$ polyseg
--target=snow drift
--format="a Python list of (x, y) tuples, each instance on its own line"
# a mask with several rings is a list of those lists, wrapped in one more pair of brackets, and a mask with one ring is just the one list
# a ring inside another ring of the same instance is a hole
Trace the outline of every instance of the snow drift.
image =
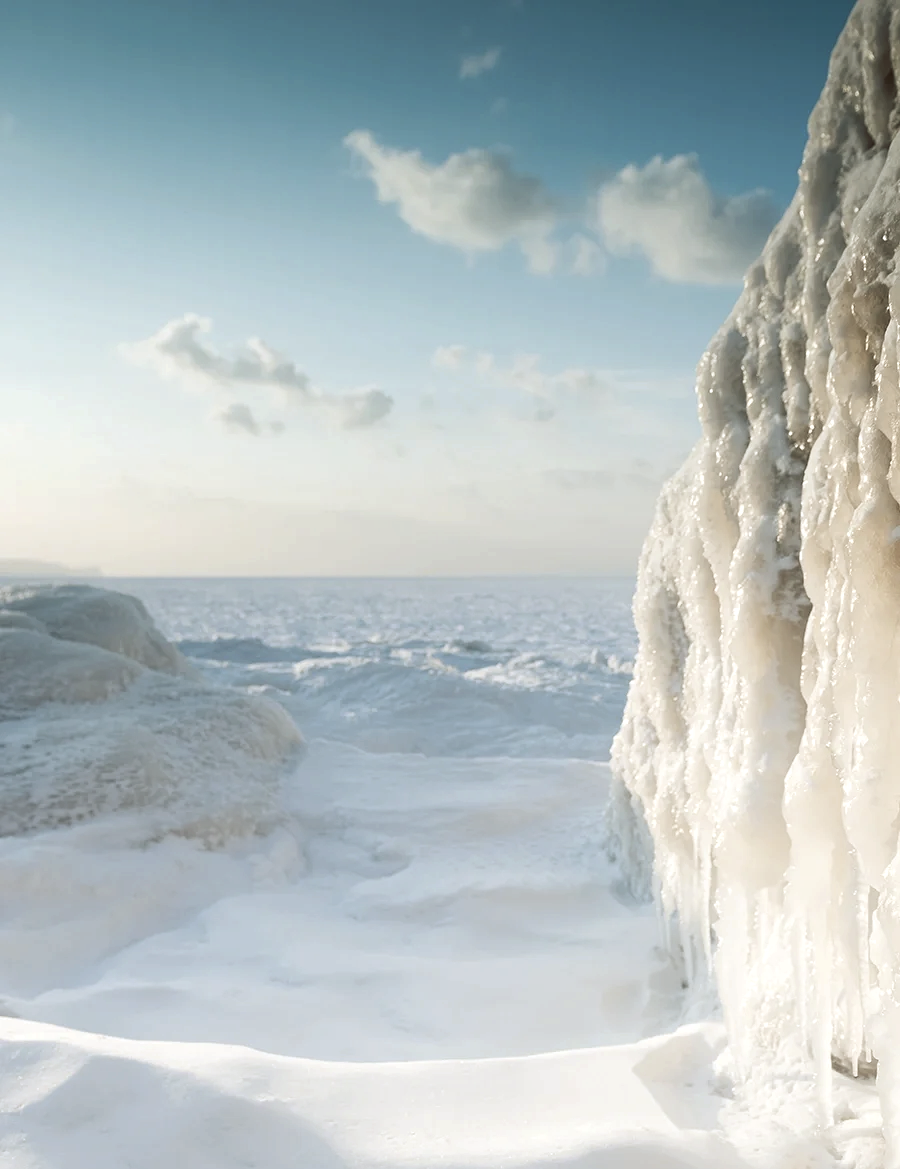
[(655, 882), (666, 914), (676, 916), (686, 959), (695, 970), (714, 967), (739, 1074), (759, 1052), (799, 1039), (816, 1061), (823, 1113), (830, 1114), (831, 1057), (854, 1067), (873, 1050), (878, 1060), (889, 1164), (900, 1165), (900, 643), (900, 286), (896, 274), (900, 229), (900, 101), (900, 2), (860, 0), (836, 46), (823, 93), (812, 114), (797, 194), (747, 278), (740, 300), (699, 364), (697, 389), (703, 438), (664, 490), (641, 558), (635, 615), (641, 645), (622, 729), (613, 747), (619, 817), (635, 877), (644, 871), (642, 818), (652, 835)]
[(114, 812), (140, 808), (153, 813), (145, 821), (150, 832), (176, 831), (215, 840), (270, 824), (278, 814), (281, 772), (303, 742), (289, 715), (275, 702), (202, 683), (193, 668), (157, 630), (142, 603), (125, 595), (84, 586), (0, 589), (0, 836), (44, 830)]

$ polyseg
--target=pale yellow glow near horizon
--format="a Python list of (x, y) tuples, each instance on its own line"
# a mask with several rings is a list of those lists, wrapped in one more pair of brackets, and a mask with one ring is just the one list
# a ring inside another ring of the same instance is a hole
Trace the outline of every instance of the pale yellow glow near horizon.
[(74, 483), (64, 486), (48, 480), (40, 491), (26, 489), (27, 498), (0, 516), (0, 559), (35, 559), (75, 566), (97, 566), (107, 575), (265, 576), (286, 575), (448, 575), (574, 573), (631, 573), (644, 517), (622, 514), (586, 523), (583, 514), (540, 513), (513, 515), (493, 511), (475, 497), (452, 516), (318, 509), (228, 498), (203, 498), (187, 492), (123, 482), (114, 490)]

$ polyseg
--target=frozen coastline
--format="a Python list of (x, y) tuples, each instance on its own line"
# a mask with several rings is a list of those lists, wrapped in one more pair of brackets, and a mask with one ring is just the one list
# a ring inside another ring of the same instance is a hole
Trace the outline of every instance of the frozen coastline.
[[(570, 609), (602, 600), (607, 617), (593, 616), (593, 643), (572, 642), (556, 626), (561, 598), (528, 589), (368, 594), (298, 599), (287, 586), (247, 596), (225, 584), (217, 601), (203, 590), (161, 586), (147, 598), (194, 656), (187, 660), (131, 601), (82, 590), (6, 596), (0, 647), (10, 688), (0, 733), (17, 807), (30, 810), (0, 837), (0, 1147), (5, 1165), (120, 1169), (120, 1165), (246, 1166), (569, 1165), (719, 1165), (727, 1150), (715, 1119), (726, 1089), (711, 1072), (724, 1040), (720, 1024), (698, 1022), (673, 1035), (684, 1011), (680, 974), (661, 953), (654, 910), (632, 902), (598, 835), (608, 788), (608, 766), (579, 757), (593, 722), (615, 724), (628, 682), (627, 582), (614, 590), (587, 583), (564, 597)], [(223, 732), (237, 717), (259, 728), (256, 753), (236, 755)], [(501, 752), (515, 722), (535, 748), (531, 759), (484, 753), (493, 735)], [(297, 710), (312, 729), (305, 758), (284, 707)], [(340, 641), (334, 614), (355, 609)], [(153, 730), (131, 757), (135, 726)], [(77, 692), (61, 663), (76, 662)], [(109, 789), (129, 798), (110, 805)]]

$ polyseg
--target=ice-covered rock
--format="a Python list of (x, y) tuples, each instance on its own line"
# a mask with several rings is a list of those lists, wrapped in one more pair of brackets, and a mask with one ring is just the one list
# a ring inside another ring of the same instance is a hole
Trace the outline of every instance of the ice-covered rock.
[(6, 591), (0, 613), (0, 836), (46, 829), (116, 811), (146, 809), (151, 830), (199, 834), (213, 841), (271, 824), (278, 815), (280, 782), (286, 765), (302, 744), (300, 733), (282, 707), (267, 699), (209, 685), (194, 677), (193, 671), (157, 629), (141, 603), (124, 595), (91, 588), (69, 587)]
[(10, 620), (5, 614), (19, 614), (37, 621), (54, 637), (97, 646), (125, 656), (152, 669), (178, 675), (194, 676), (193, 668), (174, 646), (168, 643), (156, 627), (142, 602), (128, 595), (84, 585), (42, 586), (8, 586), (0, 591), (0, 628)]
[[(853, 1064), (872, 1048), (879, 1059), (890, 1165), (900, 1165), (900, 535), (900, 281), (896, 272), (900, 239), (900, 2), (860, 0), (835, 48), (824, 91), (811, 117), (797, 194), (747, 278), (741, 298), (699, 365), (697, 387), (703, 438), (664, 490), (641, 559), (635, 610), (640, 646), (623, 726), (613, 748), (614, 770), (645, 818), (653, 841), (655, 878), (661, 903), (678, 921), (686, 959), (695, 969), (714, 966), (738, 1069), (745, 1070), (756, 1052), (798, 1035), (817, 1062), (823, 1112), (830, 1112), (831, 1055)], [(632, 832), (635, 868), (641, 872), (640, 832)]]
[(0, 608), (0, 629), (23, 629), (41, 632), (49, 632), (42, 622), (26, 613), (10, 609)]
[(93, 645), (57, 640), (47, 633), (29, 629), (0, 629), (0, 712), (30, 711), (47, 703), (98, 703), (117, 697), (145, 672), (140, 664), (120, 654), (110, 652)]

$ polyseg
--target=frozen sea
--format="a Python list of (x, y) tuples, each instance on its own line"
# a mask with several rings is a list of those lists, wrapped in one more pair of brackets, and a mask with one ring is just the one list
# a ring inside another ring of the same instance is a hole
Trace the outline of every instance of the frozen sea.
[(405, 1167), (647, 1169), (738, 1164), (715, 1119), (722, 1104), (713, 1064), (725, 1040), (718, 1022), (687, 1022), (681, 976), (661, 950), (655, 910), (631, 902), (603, 845), (609, 746), (622, 714), (635, 647), (629, 580), (109, 580), (98, 583), (141, 597), (165, 635), (215, 684), (270, 695), (286, 707), (307, 738), (307, 753), (285, 778), (280, 825), (216, 848), (184, 836), (149, 833), (140, 815), (111, 815), (51, 831), (0, 839), (0, 1112), (0, 1163), (13, 1169), (239, 1169), (400, 1169)]
[(338, 580), (123, 581), (110, 583), (143, 599), (165, 634), (210, 675), (232, 686), (260, 688), (281, 700), (309, 738), (345, 743), (369, 752), (455, 757), (486, 757), (606, 759), (622, 715), (636, 642), (630, 611), (633, 580)]

